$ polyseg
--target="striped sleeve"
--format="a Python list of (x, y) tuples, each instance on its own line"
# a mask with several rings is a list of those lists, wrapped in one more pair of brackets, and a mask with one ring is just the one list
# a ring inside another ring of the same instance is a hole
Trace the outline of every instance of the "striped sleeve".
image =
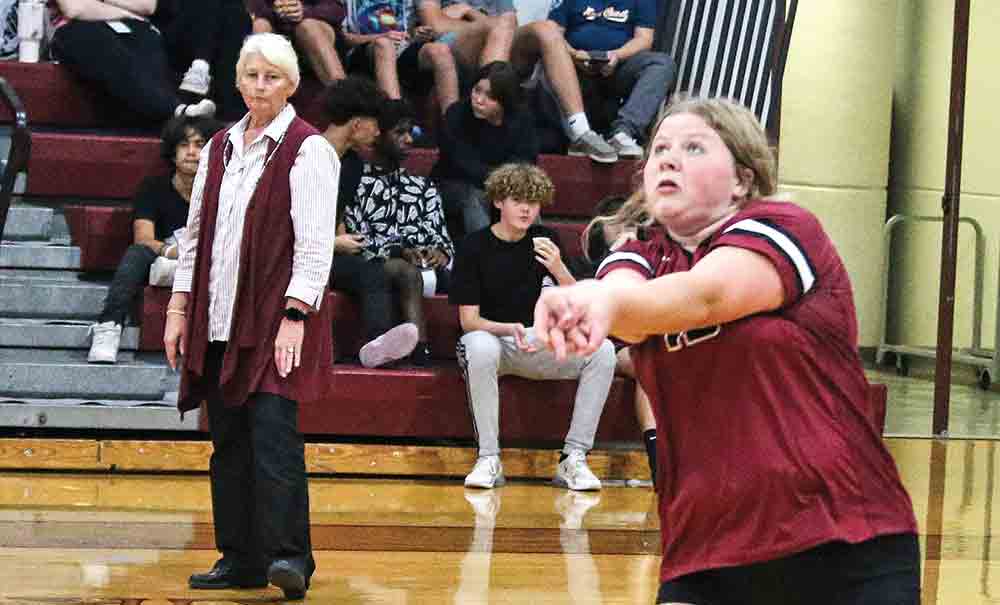
[(631, 270), (636, 272), (646, 279), (651, 279), (655, 277), (656, 269), (651, 259), (656, 257), (655, 251), (651, 250), (649, 242), (633, 241), (626, 244), (619, 249), (609, 254), (600, 264), (596, 272), (596, 278), (601, 279), (610, 273), (617, 270)]
[(202, 203), (207, 175), (209, 158), (211, 151), (211, 139), (205, 145), (200, 153), (199, 163), (193, 185), (190, 201), (186, 227), (178, 243), (178, 263), (173, 283), (173, 292), (190, 293), (192, 288), (192, 282), (199, 235)]
[(291, 197), (291, 214), (295, 238), (291, 281), (284, 295), (303, 301), (318, 310), (322, 301), (322, 294), (328, 282), (333, 255), (336, 232), (336, 203), (330, 203), (331, 193), (337, 193), (340, 169), (339, 159), (331, 146), (320, 135), (312, 135), (303, 142), (290, 173)]
[(785, 305), (791, 304), (815, 288), (817, 281), (817, 272), (808, 248), (808, 242), (813, 240), (809, 233), (810, 228), (807, 221), (791, 221), (786, 218), (782, 220), (758, 217), (738, 220), (724, 229), (722, 235), (713, 243), (712, 247), (733, 246), (752, 250), (768, 258), (779, 273), (785, 291)]

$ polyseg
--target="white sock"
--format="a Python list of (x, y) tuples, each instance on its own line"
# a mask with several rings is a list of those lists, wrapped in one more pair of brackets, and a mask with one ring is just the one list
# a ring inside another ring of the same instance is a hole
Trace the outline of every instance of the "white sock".
[(588, 120), (584, 112), (580, 112), (568, 116), (567, 123), (570, 133), (571, 139), (575, 141), (581, 137), (582, 135), (591, 130)]
[(210, 67), (206, 60), (200, 59), (196, 59), (192, 61), (190, 68), (198, 70), (199, 71), (203, 71), (207, 73), (210, 71)]

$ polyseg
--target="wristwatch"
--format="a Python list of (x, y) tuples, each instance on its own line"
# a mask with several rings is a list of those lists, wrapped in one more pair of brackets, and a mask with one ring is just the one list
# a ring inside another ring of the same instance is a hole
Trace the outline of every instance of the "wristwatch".
[(284, 310), (284, 317), (289, 320), (298, 322), (305, 321), (308, 316), (308, 314), (298, 309), (293, 307), (289, 307)]

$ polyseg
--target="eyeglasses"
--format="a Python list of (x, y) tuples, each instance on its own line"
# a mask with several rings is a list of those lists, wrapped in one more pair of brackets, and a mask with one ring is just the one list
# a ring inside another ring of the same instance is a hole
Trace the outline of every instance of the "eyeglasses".
[(711, 339), (717, 336), (721, 333), (721, 325), (712, 326), (685, 331), (677, 333), (664, 335), (664, 342), (668, 352), (675, 352), (680, 350)]

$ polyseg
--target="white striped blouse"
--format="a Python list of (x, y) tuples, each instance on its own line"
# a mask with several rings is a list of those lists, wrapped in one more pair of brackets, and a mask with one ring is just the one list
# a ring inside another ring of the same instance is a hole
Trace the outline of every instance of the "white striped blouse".
[[(228, 341), (232, 321), (240, 262), (240, 250), (247, 208), (268, 160), (268, 140), (280, 141), (297, 113), (289, 103), (272, 121), (257, 140), (244, 150), (244, 136), (249, 120), (249, 115), (229, 129), (226, 136), (232, 152), (225, 169), (219, 196), (218, 212), (209, 278), (209, 341)], [(340, 169), (339, 159), (333, 148), (322, 136), (314, 135), (304, 139), (290, 172), (291, 214), (295, 239), (291, 280), (285, 292), (286, 297), (297, 299), (319, 310), (323, 291), (328, 282), (333, 255), (336, 224), (336, 200)], [(173, 292), (190, 292), (198, 243), (201, 208), (211, 146), (211, 141), (202, 150), (191, 196), (187, 225), (183, 239), (179, 244), (180, 256), (173, 286)]]

